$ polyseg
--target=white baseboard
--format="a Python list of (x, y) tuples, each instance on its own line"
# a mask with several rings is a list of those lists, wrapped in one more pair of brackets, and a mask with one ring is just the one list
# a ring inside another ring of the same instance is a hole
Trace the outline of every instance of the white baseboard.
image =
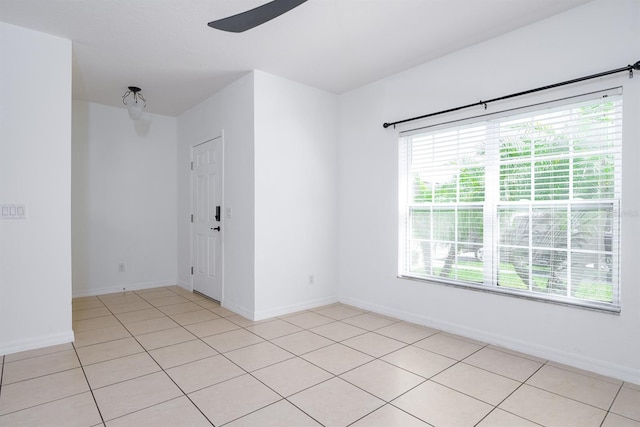
[(255, 320), (253, 317), (253, 311), (248, 309), (245, 307), (236, 304), (227, 300), (221, 301), (221, 306), (248, 319)]
[(100, 295), (120, 292), (140, 290), (158, 287), (172, 286), (177, 284), (175, 280), (172, 281), (149, 282), (123, 285), (116, 285), (107, 287), (83, 289), (79, 290), (74, 289), (72, 294), (73, 298)]
[(4, 343), (0, 343), (0, 355), (4, 355), (51, 346), (56, 345), (69, 343), (74, 341), (74, 335), (73, 331), (69, 331), (69, 332), (44, 336), (22, 340), (16, 340), (12, 342)]
[(479, 329), (471, 328), (433, 318), (420, 314), (401, 311), (357, 299), (339, 296), (338, 300), (342, 303), (373, 312), (457, 335), (495, 345), (540, 358), (629, 382), (640, 384), (640, 370), (615, 364), (583, 355), (562, 351), (555, 348), (539, 345), (526, 341), (489, 333)]
[(338, 302), (337, 296), (332, 296), (313, 300), (309, 300), (286, 306), (282, 306), (260, 311), (256, 311), (253, 315), (253, 320), (261, 320), (293, 313), (300, 311), (318, 307)]

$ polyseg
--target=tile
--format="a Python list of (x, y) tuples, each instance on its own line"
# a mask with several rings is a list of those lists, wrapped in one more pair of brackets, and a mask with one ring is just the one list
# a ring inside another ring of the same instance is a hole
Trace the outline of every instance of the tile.
[(635, 421), (610, 412), (607, 415), (604, 422), (601, 427), (640, 427), (640, 421)]
[(88, 391), (90, 390), (81, 368), (77, 368), (8, 385), (2, 387), (2, 397), (0, 400), (0, 415), (28, 408)]
[(105, 422), (139, 410), (144, 409), (165, 401), (181, 396), (182, 394), (178, 388), (164, 372), (159, 372), (94, 390), (94, 396)]
[(640, 390), (635, 390), (627, 387), (623, 387), (618, 394), (610, 411), (623, 416), (640, 422)]
[(444, 334), (438, 333), (415, 343), (415, 346), (429, 351), (449, 357), (456, 360), (462, 360), (482, 348), (483, 346), (464, 340), (454, 338)]
[(429, 427), (429, 425), (415, 417), (391, 405), (386, 405), (363, 418), (350, 426), (352, 427), (378, 427), (382, 426), (415, 427)]
[(0, 417), (0, 427), (13, 427), (17, 426), (26, 427), (49, 427), (53, 426), (80, 427), (93, 426), (97, 424), (101, 424), (101, 418), (93, 398), (90, 392), (85, 392), (26, 409), (6, 415)]
[(172, 315), (184, 313), (193, 311), (197, 311), (202, 310), (202, 307), (192, 302), (187, 302), (189, 303), (184, 303), (166, 306), (159, 307), (158, 309), (167, 315)]
[(97, 317), (108, 316), (112, 314), (104, 305), (99, 307), (90, 308), (79, 310), (74, 310), (72, 313), (72, 321), (88, 319)]
[(379, 335), (375, 333), (368, 333), (342, 341), (342, 344), (350, 347), (377, 358), (395, 351), (407, 345), (407, 344), (385, 336)]
[(333, 344), (333, 345), (319, 349), (301, 356), (302, 358), (334, 374), (339, 375), (347, 371), (369, 362), (374, 359), (372, 357), (356, 350), (350, 348), (341, 344)]
[[(543, 364), (547, 362), (547, 360), (537, 357), (524, 353), (519, 352), (503, 347), (495, 345), (488, 345), (488, 348), (494, 349), (502, 352), (534, 361)], [(559, 365), (556, 367), (563, 367), (564, 365), (557, 364)], [(483, 343), (477, 342), (481, 344)]]
[(182, 396), (150, 407), (110, 421), (106, 423), (106, 427), (173, 427), (178, 426), (201, 427), (211, 427), (211, 423), (202, 414), (187, 397)]
[(123, 292), (117, 293), (97, 296), (103, 304), (111, 308), (115, 306), (119, 306), (137, 303), (145, 301), (133, 292)]
[(121, 325), (95, 330), (82, 332), (74, 332), (74, 346), (78, 348), (99, 343), (106, 342), (128, 337), (132, 335), (127, 331), (125, 327)]
[(520, 386), (520, 382), (505, 377), (464, 363), (459, 363), (433, 377), (431, 380), (440, 384), (495, 406), (501, 402)]
[(502, 403), (499, 408), (536, 423), (549, 427), (581, 427), (600, 426), (607, 412), (591, 406), (524, 384)]
[(80, 367), (80, 363), (76, 355), (75, 350), (72, 349), (16, 361), (4, 364), (2, 380), (3, 386), (9, 384), (58, 372)]
[(414, 343), (439, 332), (437, 330), (418, 326), (403, 322), (398, 322), (376, 330), (375, 333), (382, 335), (410, 344)]
[[(207, 309), (222, 317), (229, 317), (238, 314), (226, 308), (222, 307), (218, 305), (219, 306), (209, 307)], [(196, 302), (200, 304), (200, 301)]]
[(322, 426), (290, 403), (284, 400), (281, 400), (277, 402), (225, 425), (225, 427), (253, 427), (257, 426), (264, 427), (280, 427), (284, 426), (307, 427), (318, 427)]
[(160, 298), (148, 299), (146, 300), (155, 307), (159, 307), (189, 302), (189, 300), (181, 296), (175, 294), (172, 296), (168, 296)]
[(116, 314), (116, 316), (122, 323), (126, 325), (130, 323), (146, 320), (160, 318), (167, 316), (162, 312), (155, 308), (149, 308), (145, 309)]
[[(557, 368), (552, 366), (545, 365), (532, 376), (526, 383), (553, 393), (579, 401), (599, 408), (605, 410), (609, 409), (620, 388), (620, 386), (591, 377)], [(638, 402), (640, 404), (640, 392)]]
[(336, 320), (341, 320), (363, 314), (363, 311), (358, 310), (346, 307), (339, 305), (330, 307), (317, 309), (312, 310), (316, 313)]
[(162, 291), (172, 291), (173, 293), (173, 287), (178, 286), (176, 285), (171, 285), (167, 286), (161, 286), (148, 288), (140, 289), (133, 291), (136, 294), (140, 296), (144, 296), (144, 295), (156, 293)]
[(427, 381), (392, 402), (392, 404), (434, 426), (453, 426), (457, 427), (474, 426), (494, 408), (485, 403), (431, 381)]
[(167, 370), (167, 373), (185, 393), (190, 393), (222, 382), (245, 374), (245, 372), (223, 356), (219, 355), (178, 366)]
[(294, 357), (294, 355), (280, 348), (269, 342), (263, 342), (225, 353), (225, 356), (245, 370), (250, 372), (288, 359)]
[(161, 369), (155, 361), (145, 352), (106, 361), (84, 367), (85, 374), (92, 389), (93, 390), (110, 385), (157, 372)]
[(221, 308), (221, 305), (217, 302), (213, 301), (209, 299), (204, 299), (202, 300), (196, 301), (196, 304), (203, 308), (210, 309), (214, 309)]
[(325, 316), (320, 315), (313, 312), (303, 312), (303, 313), (287, 316), (284, 320), (297, 326), (304, 329), (307, 329), (325, 324), (333, 322), (334, 320)]
[(155, 350), (151, 350), (149, 353), (162, 368), (166, 369), (198, 360), (217, 355), (219, 353), (200, 340), (193, 340), (177, 344), (160, 348)]
[(74, 332), (84, 332), (104, 328), (116, 326), (120, 325), (120, 322), (114, 316), (110, 315), (90, 319), (74, 321), (72, 323), (72, 327)]
[(173, 328), (181, 326), (166, 316), (159, 318), (144, 320), (127, 324), (126, 327), (134, 336), (139, 335), (160, 331)]
[(201, 296), (190, 292), (188, 293), (178, 292), (179, 295), (187, 299), (188, 300), (193, 302), (198, 301), (203, 301), (207, 299)]
[(144, 352), (144, 348), (132, 337), (130, 337), (79, 348), (76, 350), (82, 364), (86, 366), (87, 365), (134, 354)]
[(258, 324), (267, 322), (272, 320), (273, 319), (269, 319), (258, 321), (254, 321), (246, 318), (240, 315), (235, 314), (227, 317), (225, 318), (228, 320), (239, 326), (244, 327), (256, 325)]
[(299, 355), (307, 353), (335, 343), (333, 341), (309, 331), (302, 331), (274, 339), (271, 341), (275, 344), (294, 354)]
[(323, 425), (328, 427), (348, 425), (384, 405), (383, 401), (338, 378), (334, 378), (289, 397), (289, 401), (308, 414)]
[(455, 360), (411, 346), (409, 346), (383, 357), (382, 360), (421, 376), (425, 378), (429, 378), (435, 375), (456, 363)]
[(416, 375), (395, 366), (379, 360), (375, 360), (371, 362), (347, 372), (339, 377), (385, 401), (390, 401), (425, 381), (422, 377)]
[(244, 329), (238, 329), (202, 338), (202, 340), (219, 352), (224, 353), (244, 347), (262, 342), (264, 342), (264, 339)]
[(587, 376), (616, 385), (623, 385), (624, 381), (591, 372), (567, 365), (558, 363), (556, 362), (550, 361), (545, 364), (554, 367), (586, 376)]
[(157, 288), (146, 290), (136, 292), (145, 300), (149, 301), (153, 299), (164, 298), (169, 298), (173, 297), (178, 296), (176, 293), (167, 289)]
[(221, 304), (206, 300), (202, 301), (196, 301), (196, 304), (200, 305), (205, 308), (222, 317), (229, 317), (238, 314), (219, 305)]
[(182, 327), (179, 327), (151, 333), (137, 336), (136, 338), (144, 348), (148, 351), (163, 347), (172, 345), (192, 340), (196, 338), (195, 336)]
[(153, 306), (147, 302), (141, 299), (137, 301), (129, 302), (123, 304), (109, 305), (108, 306), (112, 313), (117, 314), (134, 311), (153, 308)]
[(293, 358), (253, 372), (252, 375), (284, 397), (286, 397), (334, 377), (333, 375), (322, 369), (300, 358)]
[(104, 304), (96, 297), (85, 297), (89, 299), (76, 299), (78, 298), (72, 300), (72, 311), (83, 310), (87, 309), (100, 307), (104, 307)]
[(343, 322), (357, 327), (371, 331), (387, 326), (394, 323), (398, 322), (397, 320), (393, 320), (389, 318), (385, 317), (378, 316), (371, 314), (367, 313), (356, 316), (347, 318), (343, 320)]
[(628, 382), (624, 382), (623, 386), (627, 388), (629, 388), (635, 390), (640, 391), (640, 385)]
[(537, 370), (543, 365), (537, 362), (485, 347), (464, 360), (465, 363), (496, 373), (521, 382), (525, 381)]
[(184, 326), (185, 328), (200, 338), (222, 333), (237, 329), (239, 329), (239, 326), (223, 318), (221, 318), (212, 320), (191, 325)]
[(336, 341), (342, 341), (367, 332), (366, 330), (344, 323), (340, 322), (335, 322), (324, 325), (310, 329), (310, 331), (323, 336), (329, 339)]
[(221, 317), (205, 309), (200, 310), (177, 314), (170, 316), (173, 320), (181, 325), (187, 325), (217, 319)]
[(525, 419), (499, 409), (494, 409), (491, 413), (482, 420), (477, 426), (480, 427), (539, 427), (539, 425)]
[(241, 417), (249, 413), (265, 407), (280, 400), (280, 396), (261, 383), (250, 375), (244, 375), (195, 392), (189, 396), (215, 426), (221, 425)]
[(5, 363), (13, 362), (19, 360), (45, 355), (68, 350), (73, 350), (73, 346), (72, 343), (67, 343), (51, 346), (30, 350), (14, 353), (4, 356)]
[(197, 294), (195, 294), (189, 290), (178, 287), (177, 289), (173, 288), (166, 288), (185, 298), (189, 300), (190, 301), (201, 301), (205, 299), (205, 298)]
[(301, 328), (285, 321), (277, 319), (270, 322), (263, 323), (256, 325), (246, 327), (246, 329), (262, 337), (262, 338), (270, 340), (279, 337), (301, 331)]

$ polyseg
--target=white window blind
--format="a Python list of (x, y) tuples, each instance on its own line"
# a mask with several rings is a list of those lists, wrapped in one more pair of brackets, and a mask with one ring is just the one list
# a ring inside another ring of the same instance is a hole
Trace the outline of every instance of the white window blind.
[(614, 90), (584, 96), (408, 133), (401, 137), (400, 164), (400, 276), (417, 278), (615, 310), (619, 307), (619, 209), (621, 192), (622, 96)]

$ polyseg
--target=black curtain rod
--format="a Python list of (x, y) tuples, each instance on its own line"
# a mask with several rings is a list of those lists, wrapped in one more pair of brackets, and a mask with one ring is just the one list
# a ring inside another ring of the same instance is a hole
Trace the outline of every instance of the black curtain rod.
[(574, 79), (541, 87), (491, 99), (457, 107), (407, 119), (389, 123), (384, 123), (382, 127), (386, 128), (400, 124), (456, 111), (476, 106), (480, 106), (484, 105), (485, 109), (488, 103), (507, 99), (520, 96), (545, 90), (558, 87), (583, 81), (601, 77), (621, 72), (628, 71), (631, 79), (633, 76), (633, 70), (640, 70), (640, 61), (637, 61), (635, 64), (620, 68), (599, 73)]

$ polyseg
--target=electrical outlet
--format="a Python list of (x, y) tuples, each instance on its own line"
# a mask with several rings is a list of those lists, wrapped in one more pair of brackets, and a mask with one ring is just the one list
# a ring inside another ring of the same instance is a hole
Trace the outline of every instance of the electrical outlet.
[(315, 278), (313, 274), (310, 274), (308, 277), (308, 285), (313, 285), (315, 282)]
[(120, 263), (118, 267), (118, 271), (121, 273), (125, 272), (125, 263)]

